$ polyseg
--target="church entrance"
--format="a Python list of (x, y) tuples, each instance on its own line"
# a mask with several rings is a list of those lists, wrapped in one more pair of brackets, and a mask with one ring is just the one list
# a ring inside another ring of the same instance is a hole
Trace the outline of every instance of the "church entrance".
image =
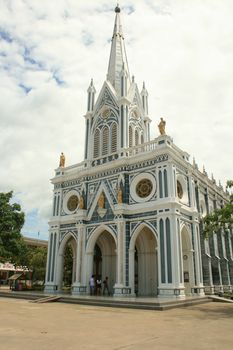
[(59, 290), (63, 292), (67, 293), (71, 292), (72, 284), (73, 284), (75, 280), (76, 268), (76, 262), (77, 244), (74, 238), (71, 236), (67, 241), (63, 249), (63, 253), (60, 257), (61, 261), (60, 260), (61, 265), (60, 276)]
[(100, 248), (99, 248), (98, 244), (95, 244), (94, 253), (93, 270), (93, 274), (97, 277), (102, 275), (102, 253)]
[(135, 242), (134, 257), (134, 264), (133, 268), (134, 272), (134, 291), (137, 296), (153, 296), (157, 295), (158, 274), (157, 255), (157, 242), (155, 237), (151, 230), (147, 227), (144, 227), (138, 234)]
[(183, 275), (185, 290), (185, 294), (190, 296), (192, 291), (191, 288), (194, 287), (194, 280), (193, 259), (193, 253), (192, 249), (191, 238), (189, 233), (185, 226), (183, 228), (181, 232), (182, 250), (183, 274)]
[(93, 259), (92, 274), (95, 275), (95, 280), (99, 278), (102, 280), (102, 289), (103, 291), (103, 282), (106, 276), (108, 277), (108, 281), (110, 292), (113, 295), (113, 288), (115, 284), (116, 280), (116, 244), (114, 239), (111, 234), (107, 231), (103, 231), (97, 238), (94, 246)]

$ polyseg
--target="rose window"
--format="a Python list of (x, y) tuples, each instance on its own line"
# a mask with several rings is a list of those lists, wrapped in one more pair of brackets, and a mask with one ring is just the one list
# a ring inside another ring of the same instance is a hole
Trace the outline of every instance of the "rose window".
[(69, 199), (67, 203), (67, 207), (69, 211), (73, 211), (77, 208), (79, 201), (77, 196), (76, 195), (72, 195)]
[(153, 186), (152, 182), (148, 179), (143, 179), (137, 184), (136, 188), (136, 192), (139, 197), (144, 198), (148, 197), (151, 193), (153, 188)]

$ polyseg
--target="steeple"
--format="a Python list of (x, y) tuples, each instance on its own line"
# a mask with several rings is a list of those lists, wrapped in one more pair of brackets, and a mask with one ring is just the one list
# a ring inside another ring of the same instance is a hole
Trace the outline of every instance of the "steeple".
[(143, 82), (143, 86), (141, 94), (142, 101), (143, 107), (145, 114), (145, 116), (148, 116), (148, 92), (145, 86), (145, 82)]
[(91, 79), (91, 82), (87, 91), (88, 95), (87, 111), (90, 112), (92, 112), (94, 108), (95, 98), (96, 89), (95, 88), (93, 84), (93, 79)]
[[(130, 77), (127, 59), (122, 28), (120, 17), (120, 9), (118, 5), (115, 9), (115, 13), (116, 13), (113, 33), (112, 40), (110, 56), (107, 75), (107, 79), (112, 85), (115, 89), (118, 96), (122, 95), (121, 94), (121, 82), (122, 72), (124, 69), (124, 75), (126, 78), (126, 86), (129, 87), (130, 85)], [(127, 90), (126, 93), (127, 95)]]

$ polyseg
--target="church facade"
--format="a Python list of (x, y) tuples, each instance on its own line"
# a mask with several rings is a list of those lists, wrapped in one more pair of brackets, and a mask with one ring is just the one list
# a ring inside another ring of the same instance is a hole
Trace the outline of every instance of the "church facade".
[(203, 237), (202, 217), (216, 208), (222, 207), (228, 200), (228, 196), (220, 185), (218, 186), (213, 178), (209, 179), (205, 171), (200, 171), (195, 163), (189, 163), (189, 155), (174, 144), (172, 138), (165, 133), (165, 122), (162, 118), (159, 126), (160, 136), (150, 141), (150, 119), (148, 115), (148, 93), (144, 83), (141, 93), (129, 71), (120, 16), (120, 8), (115, 8), (115, 19), (107, 77), (97, 98), (93, 80), (88, 89), (88, 98), (86, 119), (85, 155), (82, 163), (66, 167), (63, 154), (52, 182), (54, 188), (53, 215), (49, 223), (49, 241), (45, 292), (62, 291), (64, 270), (64, 253), (68, 244), (71, 248), (73, 260), (72, 277), (72, 294), (90, 294), (89, 280), (92, 275), (99, 276), (102, 280), (108, 275), (110, 293), (116, 296), (169, 296), (182, 297), (186, 295), (202, 295), (206, 292), (212, 293), (217, 291), (232, 290), (233, 278), (232, 232), (227, 230), (221, 234), (215, 234), (208, 239)]

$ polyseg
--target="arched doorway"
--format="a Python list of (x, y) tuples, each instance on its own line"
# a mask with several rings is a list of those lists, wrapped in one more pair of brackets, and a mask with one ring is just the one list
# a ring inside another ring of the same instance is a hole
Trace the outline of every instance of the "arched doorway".
[(186, 227), (184, 226), (181, 231), (182, 252), (183, 273), (185, 292), (186, 295), (191, 295), (192, 291), (192, 287), (194, 287), (195, 283), (194, 279), (193, 258), (193, 253), (191, 241), (191, 235)]
[(88, 270), (87, 268), (88, 273), (87, 280), (89, 281), (91, 275), (95, 275), (95, 277), (100, 276), (102, 281), (104, 280), (107, 275), (108, 279), (109, 287), (111, 294), (113, 294), (113, 288), (116, 282), (116, 263), (117, 259), (116, 250), (116, 242), (113, 235), (109, 231), (105, 230), (99, 232), (97, 231), (93, 235), (90, 239), (87, 250), (88, 264)]
[(77, 249), (77, 245), (76, 241), (72, 235), (69, 235), (62, 243), (60, 247), (60, 251), (58, 257), (58, 290), (64, 292), (70, 292), (72, 287), (72, 285), (75, 281), (76, 271), (76, 261)]
[(153, 296), (157, 295), (158, 279), (157, 249), (157, 240), (154, 233), (152, 231), (148, 226), (144, 226), (135, 233), (132, 238), (129, 251), (131, 256), (130, 261), (130, 277), (131, 293), (140, 296)]

